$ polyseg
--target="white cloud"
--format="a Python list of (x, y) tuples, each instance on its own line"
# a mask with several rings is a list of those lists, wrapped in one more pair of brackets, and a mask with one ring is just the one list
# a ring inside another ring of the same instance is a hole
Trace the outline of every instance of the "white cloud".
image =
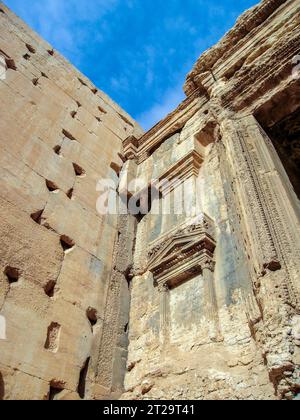
[[(30, 7), (24, 8), (24, 0), (6, 0), (8, 6), (15, 10), (22, 10), (22, 17), (30, 26), (35, 28), (43, 38), (60, 50), (63, 53), (70, 52), (82, 55), (82, 50), (77, 46), (84, 44), (86, 36), (89, 36), (90, 24), (97, 22), (99, 33), (105, 24), (105, 15), (115, 9), (120, 0), (95, 0), (91, 1), (81, 0), (72, 0), (64, 1), (60, 0), (32, 1)], [(96, 39), (100, 43), (100, 36)]]
[(150, 129), (152, 127), (176, 108), (182, 101), (185, 97), (182, 86), (183, 82), (175, 87), (167, 90), (163, 95), (160, 101), (156, 103), (149, 109), (144, 112), (136, 118), (142, 127), (146, 130)]

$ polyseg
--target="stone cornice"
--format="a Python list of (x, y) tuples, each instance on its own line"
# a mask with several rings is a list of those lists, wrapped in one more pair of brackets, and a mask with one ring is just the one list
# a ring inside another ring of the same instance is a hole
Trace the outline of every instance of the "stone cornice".
[[(158, 186), (159, 190), (163, 193), (168, 193), (181, 183), (185, 181), (189, 178), (193, 176), (198, 176), (199, 172), (204, 160), (204, 156), (200, 155), (195, 149), (190, 152), (181, 159), (173, 165), (164, 173), (160, 176), (158, 182)], [(164, 181), (168, 181), (165, 187), (163, 180)]]
[(136, 154), (134, 158), (137, 160), (137, 163), (141, 163), (149, 157), (163, 142), (163, 141), (182, 129), (187, 122), (199, 111), (208, 100), (203, 91), (197, 90), (188, 98), (183, 101), (173, 112), (168, 115), (140, 138), (137, 140), (132, 137), (125, 139), (123, 143), (125, 154), (129, 153), (131, 159), (133, 159), (132, 151), (136, 149)]
[[(274, 78), (285, 79), (291, 74), (291, 58), (298, 52), (300, 43), (297, 30), (289, 29), (291, 33), (289, 37), (291, 42), (287, 43), (285, 39), (280, 40), (284, 34), (279, 33), (277, 40), (278, 45), (264, 66), (256, 65), (255, 61), (251, 66), (244, 64), (254, 50), (249, 48), (254, 41), (259, 54), (261, 44), (266, 42), (272, 33), (279, 30), (278, 23), (284, 14), (285, 5), (291, 5), (291, 19), (296, 23), (299, 6), (295, 0), (263, 0), (259, 5), (247, 11), (241, 16), (232, 30), (227, 33), (221, 41), (201, 56), (188, 76), (185, 86), (185, 91), (188, 96), (177, 108), (137, 140), (133, 137), (128, 138), (123, 142), (124, 148), (124, 154), (126, 158), (135, 160), (137, 164), (144, 162), (167, 139), (176, 133), (181, 131), (187, 122), (201, 109), (205, 110), (212, 97), (212, 90), (218, 80), (225, 80), (224, 87), (220, 93), (220, 104), (222, 108), (242, 112), (246, 109), (251, 113), (257, 106), (257, 102), (262, 95), (268, 92)], [(259, 89), (253, 89), (254, 84), (259, 85)], [(262, 23), (266, 24), (262, 31)], [(265, 51), (262, 47), (261, 54)]]
[(184, 88), (185, 93), (189, 96), (199, 87), (195, 81), (196, 75), (212, 70), (213, 66), (222, 58), (229, 56), (240, 41), (244, 39), (252, 30), (259, 26), (269, 18), (280, 6), (289, 0), (263, 0), (260, 4), (244, 13), (238, 20), (234, 28), (225, 35), (218, 44), (208, 50), (199, 58), (191, 72), (188, 74)]
[(214, 269), (214, 262), (213, 257), (216, 246), (216, 243), (213, 237), (214, 225), (213, 221), (207, 215), (203, 215), (199, 220), (193, 220), (189, 225), (188, 223), (161, 237), (156, 241), (150, 245), (148, 254), (149, 262), (149, 269), (153, 274), (155, 282), (159, 286), (166, 285), (171, 288), (176, 286), (182, 282), (186, 281), (198, 274), (201, 274), (204, 269)]

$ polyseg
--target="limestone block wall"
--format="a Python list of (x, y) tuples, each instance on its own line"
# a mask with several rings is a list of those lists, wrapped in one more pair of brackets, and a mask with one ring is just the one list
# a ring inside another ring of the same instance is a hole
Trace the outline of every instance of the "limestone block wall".
[(105, 217), (97, 213), (96, 202), (99, 194), (96, 190), (97, 182), (103, 178), (117, 179), (116, 171), (123, 165), (119, 154), (122, 150), (122, 141), (131, 134), (140, 135), (141, 130), (131, 117), (66, 61), (62, 56), (17, 18), (4, 4), (0, 3), (0, 55), (4, 58), (7, 68), (5, 80), (0, 80), (0, 215), (0, 315), (1, 319), (0, 356), (0, 399), (73, 399), (94, 397), (93, 384), (102, 334), (109, 280), (112, 270), (114, 244), (118, 229), (116, 216)]

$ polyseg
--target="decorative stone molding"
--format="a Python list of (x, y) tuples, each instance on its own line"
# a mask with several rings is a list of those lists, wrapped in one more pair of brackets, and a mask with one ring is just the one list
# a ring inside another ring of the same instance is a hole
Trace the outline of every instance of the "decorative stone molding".
[(154, 243), (150, 244), (150, 248), (148, 253), (149, 263), (148, 269), (153, 273), (155, 283), (159, 286), (159, 290), (166, 288), (173, 288), (199, 274), (207, 267), (214, 272), (214, 260), (213, 260), (216, 243), (212, 233), (214, 229), (212, 220), (208, 216), (203, 215), (202, 219), (196, 223), (188, 224), (160, 238)]
[(204, 270), (208, 270), (212, 272), (212, 274), (215, 270), (215, 265), (216, 265), (215, 261), (214, 261), (209, 258), (209, 259), (206, 260), (202, 265), (202, 271)]
[(234, 168), (239, 187), (240, 194), (242, 201), (242, 207), (250, 224), (249, 228), (251, 229), (252, 235), (249, 234), (253, 243), (252, 247), (256, 264), (256, 269), (257, 273), (262, 275), (267, 268), (273, 271), (280, 269), (280, 264), (279, 257), (272, 234), (269, 216), (267, 212), (260, 178), (253, 160), (254, 156), (248, 143), (249, 138), (246, 126), (247, 121), (229, 121), (223, 122), (223, 127), (225, 135), (224, 140), (230, 154), (228, 158), (232, 160), (232, 168)]
[(125, 139), (123, 143), (124, 153), (125, 158), (128, 160), (136, 160), (137, 156), (138, 148), (138, 142), (139, 142), (137, 138), (133, 136), (130, 136)]
[(181, 103), (175, 111), (171, 113), (164, 119), (147, 132), (141, 138), (137, 139), (131, 136), (127, 138), (123, 141), (124, 155), (129, 159), (136, 159), (139, 164), (145, 161), (152, 153), (156, 149), (167, 139), (182, 129), (185, 125), (201, 108), (207, 101), (207, 97), (197, 90), (191, 96)]
[(223, 133), (223, 139), (227, 148), (228, 156), (237, 185), (239, 199), (244, 218), (250, 245), (253, 263), (258, 277), (262, 277), (271, 272), (282, 270), (285, 274), (282, 281), (281, 296), (291, 307), (299, 308), (298, 264), (300, 253), (300, 247), (298, 231), (299, 220), (288, 194), (288, 188), (283, 181), (286, 176), (271, 141), (252, 115), (238, 120), (233, 121), (227, 120), (222, 123)]
[(179, 184), (183, 182), (189, 178), (193, 176), (198, 176), (201, 167), (204, 161), (204, 156), (194, 150), (190, 152), (172, 166), (163, 174), (162, 174), (154, 185), (163, 193), (168, 192), (173, 189)]
[(262, 2), (254, 8), (242, 15), (233, 29), (226, 34), (220, 43), (206, 52), (199, 58), (191, 72), (188, 74), (184, 88), (184, 90), (187, 96), (192, 95), (199, 85), (196, 80), (198, 75), (204, 72), (211, 71), (218, 61), (227, 57), (236, 49), (241, 47), (241, 42), (249, 37), (249, 33), (259, 26), (269, 18), (271, 14), (275, 12), (282, 4), (287, 3), (287, 0), (267, 0)]

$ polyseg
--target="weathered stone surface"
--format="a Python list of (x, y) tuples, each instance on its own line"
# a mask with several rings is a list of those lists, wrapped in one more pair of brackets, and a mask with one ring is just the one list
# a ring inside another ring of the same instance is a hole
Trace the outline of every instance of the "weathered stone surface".
[[(300, 51), (299, 0), (263, 0), (260, 4), (243, 15), (232, 30), (214, 47), (202, 55), (187, 78), (185, 89), (187, 97), (178, 108), (145, 134), (131, 118), (1, 4), (0, 23), (0, 53), (15, 64), (0, 83), (1, 99), (0, 140), (1, 147), (0, 234), (0, 323), (0, 399), (72, 400), (81, 399), (173, 399), (250, 400), (299, 399), (300, 387), (300, 269), (299, 141), (300, 77), (295, 77), (294, 58)], [(124, 203), (136, 202), (144, 213), (106, 216), (96, 213), (97, 183), (104, 177), (119, 183), (118, 192)], [(154, 179), (155, 197), (148, 201), (147, 193)]]
[[(298, 187), (300, 182), (295, 165), (299, 140), (299, 81), (292, 70), (293, 57), (299, 52), (299, 2), (267, 0), (243, 15), (221, 42), (203, 55), (188, 76), (185, 88), (188, 98), (171, 114), (137, 141), (134, 158), (139, 164), (136, 172), (147, 185), (153, 178), (168, 179), (179, 175), (180, 183), (193, 175), (195, 179), (188, 188), (190, 196), (199, 198), (184, 214), (177, 215), (171, 204), (171, 214), (149, 214), (138, 224), (134, 259), (136, 276), (133, 280), (129, 337), (128, 371), (125, 381), (125, 399), (296, 399), (299, 392), (299, 367), (297, 330), (299, 305), (299, 219), (300, 213)], [(183, 257), (179, 242), (166, 253), (159, 250), (159, 239), (177, 237), (182, 224), (200, 214), (204, 214), (214, 221), (216, 249), (206, 269), (174, 288), (174, 278), (191, 276), (184, 273), (191, 256)], [(187, 170), (181, 160), (187, 160), (192, 150), (200, 156), (200, 166), (192, 159)], [(161, 258), (152, 263), (152, 248), (156, 244), (155, 252), (162, 252)], [(183, 272), (169, 265), (175, 254)], [(166, 271), (166, 283), (160, 288), (158, 273)], [(175, 195), (175, 189), (161, 198), (162, 204)]]
[[(103, 326), (110, 275), (112, 271), (114, 242), (118, 232), (118, 222), (116, 216), (105, 217), (97, 213), (96, 204), (99, 194), (96, 189), (97, 183), (104, 178), (117, 179), (110, 166), (113, 162), (122, 165), (119, 155), (122, 151), (122, 141), (129, 135), (139, 135), (143, 132), (133, 120), (101, 91), (93, 92), (95, 87), (62, 57), (32, 31), (1, 3), (0, 24), (0, 54), (12, 58), (17, 70), (7, 69), (5, 80), (0, 80), (0, 143), (1, 147), (0, 168), (0, 213), (1, 217), (0, 232), (0, 316), (6, 323), (0, 338), (0, 399), (69, 399), (94, 398), (94, 361), (98, 356)], [(70, 249), (64, 249), (61, 242), (62, 237)], [(122, 384), (120, 379), (117, 385), (122, 393)]]

